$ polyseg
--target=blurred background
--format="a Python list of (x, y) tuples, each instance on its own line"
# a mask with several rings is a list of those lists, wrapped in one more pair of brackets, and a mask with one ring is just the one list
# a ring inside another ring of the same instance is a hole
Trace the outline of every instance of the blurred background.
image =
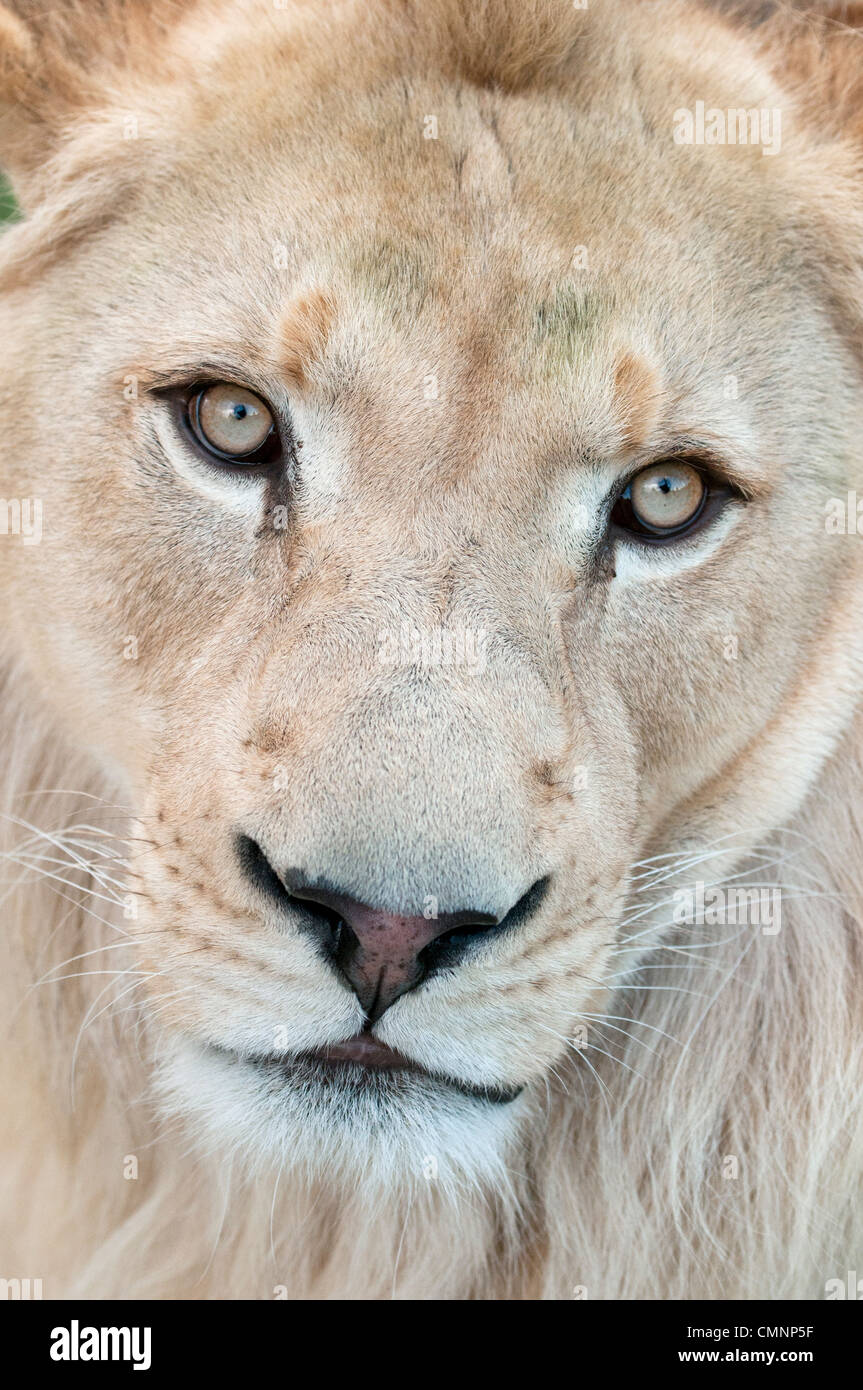
[(15, 205), (8, 182), (0, 170), (0, 225), (11, 219), (15, 214)]

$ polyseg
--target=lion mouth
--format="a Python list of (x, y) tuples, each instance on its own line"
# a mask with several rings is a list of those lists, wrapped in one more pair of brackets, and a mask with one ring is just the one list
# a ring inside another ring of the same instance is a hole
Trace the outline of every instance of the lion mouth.
[(419, 1079), (453, 1090), (469, 1098), (496, 1104), (509, 1104), (522, 1092), (523, 1086), (474, 1085), (447, 1074), (432, 1071), (393, 1049), (369, 1032), (363, 1032), (347, 1040), (290, 1056), (233, 1054), (275, 1082), (310, 1083), (353, 1091), (360, 1089), (376, 1089), (382, 1096)]
[(369, 1032), (364, 1032), (340, 1043), (330, 1045), (310, 1053), (303, 1054), (307, 1059), (319, 1061), (322, 1065), (353, 1064), (374, 1070), (393, 1071), (405, 1070), (421, 1074), (428, 1074), (425, 1069), (389, 1046)]

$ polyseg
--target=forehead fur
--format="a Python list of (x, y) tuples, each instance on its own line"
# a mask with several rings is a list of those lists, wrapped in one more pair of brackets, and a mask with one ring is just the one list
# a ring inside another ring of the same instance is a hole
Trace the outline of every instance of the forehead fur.
[[(96, 8), (85, 0), (47, 8), (20, 0), (0, 4), (0, 161), (33, 172), (44, 163), (45, 150), (62, 142), (70, 153), (104, 116), (119, 109), (152, 117), (150, 134), (177, 124), (179, 92), (192, 97), (200, 119), (229, 109), (233, 118), (262, 116), (279, 99), (303, 89), (311, 99), (326, 101), (333, 91), (369, 89), (391, 78), (437, 80), (519, 95), (577, 81), (580, 105), (594, 98), (604, 102), (614, 77), (619, 115), (633, 98), (650, 99), (651, 90), (667, 91), (667, 79), (692, 68), (700, 81), (733, 77), (736, 100), (769, 96), (768, 72), (786, 77), (795, 101), (818, 126), (859, 134), (861, 85), (858, 33), (849, 25), (859, 21), (859, 6), (805, 6), (805, 15), (769, 3), (758, 7), (756, 25), (751, 7), (668, 0), (663, 27), (658, 32), (651, 6), (628, 0), (602, 0), (583, 9), (551, 0), (369, 0), (361, 4), (337, 0), (249, 0), (239, 8), (230, 0), (152, 0), (105, 0)], [(662, 67), (646, 67), (644, 57), (652, 57)], [(686, 49), (683, 64), (673, 55)]]
[[(295, 218), (289, 232), (291, 257), (306, 234), (318, 238), (317, 257), (337, 246), (339, 274), (359, 285), (393, 324), (410, 324), (466, 268), (452, 259), (460, 238), (478, 264), (498, 231), (497, 212), (516, 193), (524, 215), (522, 262), (538, 269), (529, 335), (551, 371), (588, 352), (615, 308), (608, 285), (598, 294), (582, 270), (570, 281), (568, 260), (589, 227), (593, 254), (633, 265), (648, 204), (653, 237), (666, 214), (680, 226), (711, 199), (723, 209), (727, 235), (741, 235), (762, 259), (788, 222), (811, 284), (820, 277), (841, 333), (859, 351), (860, 253), (859, 174), (853, 120), (836, 130), (857, 87), (846, 59), (860, 38), (840, 25), (778, 14), (749, 30), (735, 17), (668, 0), (667, 21), (658, 31), (651, 7), (624, 0), (599, 0), (583, 11), (555, 0), (488, 0), (468, 7), (459, 0), (288, 0), (284, 8), (259, 0), (238, 7), (229, 0), (144, 4), (114, 2), (101, 7), (98, 25), (83, 2), (43, 13), (27, 4), (0, 5), (3, 84), (13, 100), (2, 125), (3, 148), (31, 217), (4, 245), (3, 285), (31, 277), (144, 204), (172, 206), (177, 225), (216, 216), (218, 234), (232, 235), (216, 207), (233, 177), (237, 180), (236, 214), (260, 246), (279, 239), (279, 204), (309, 207), (308, 228)], [(669, 131), (673, 109), (707, 95), (719, 104), (783, 107), (783, 160), (757, 159), (750, 150), (723, 150), (724, 159), (688, 163), (686, 200), (681, 204)], [(328, 340), (333, 305), (300, 292), (292, 308), (274, 304), (272, 317), (284, 318), (284, 366), (295, 380)], [(644, 208), (626, 243), (612, 233), (629, 206)], [(512, 295), (491, 250), (502, 315)], [(442, 123), (424, 139), (426, 119)]]
[[(63, 274), (66, 255), (78, 255), (61, 295), (86, 294), (95, 334), (116, 344), (110, 371), (171, 370), (224, 345), (242, 367), (267, 352), (276, 377), (303, 387), (314, 381), (356, 407), (371, 448), (400, 445), (433, 419), (417, 381), (445, 391), (455, 454), (469, 442), (459, 406), (482, 436), (482, 414), (505, 379), (513, 402), (520, 391), (543, 390), (542, 426), (554, 451), (554, 411), (568, 422), (575, 397), (587, 432), (598, 447), (613, 400), (616, 434), (633, 448), (644, 440), (681, 379), (691, 385), (705, 361), (706, 275), (722, 306), (767, 284), (778, 343), (749, 342), (750, 403), (793, 347), (792, 322), (816, 300), (859, 353), (860, 227), (857, 157), (844, 140), (802, 115), (838, 44), (808, 45), (793, 70), (793, 91), (782, 85), (775, 20), (751, 32), (698, 4), (667, 0), (668, 23), (658, 29), (652, 7), (627, 0), (599, 0), (584, 11), (554, 0), (490, 0), (470, 6), (451, 0), (291, 0), (281, 9), (264, 0), (202, 0), (189, 6), (110, 4), (88, 38), (84, 3), (44, 16), (27, 5), (5, 6), (7, 75), (30, 113), (26, 146), (46, 155), (22, 180), (31, 216), (3, 238), (3, 284)], [(671, 143), (672, 112), (708, 94), (719, 105), (783, 106), (782, 158), (730, 147), (711, 159)], [(741, 350), (735, 310), (709, 319), (715, 354), (732, 360)], [(127, 308), (99, 327), (87, 287), (95, 280)], [(140, 339), (118, 356), (120, 326)], [(574, 264), (573, 252), (589, 241), (589, 267)], [(560, 380), (579, 383), (564, 400)]]

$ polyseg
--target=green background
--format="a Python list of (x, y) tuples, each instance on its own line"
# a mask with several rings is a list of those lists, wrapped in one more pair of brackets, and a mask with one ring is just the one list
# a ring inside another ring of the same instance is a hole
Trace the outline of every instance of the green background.
[(0, 170), (0, 225), (9, 220), (15, 215), (15, 205), (8, 182)]

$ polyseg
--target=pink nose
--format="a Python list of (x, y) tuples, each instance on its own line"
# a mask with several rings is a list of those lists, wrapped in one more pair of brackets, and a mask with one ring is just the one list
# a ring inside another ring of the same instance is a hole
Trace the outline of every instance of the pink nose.
[(429, 945), (445, 935), (460, 930), (480, 930), (497, 925), (499, 919), (490, 914), (469, 909), (442, 914), (433, 918), (396, 914), (360, 903), (335, 891), (303, 884), (301, 877), (288, 874), (284, 878), (294, 896), (318, 904), (337, 916), (333, 954), (336, 963), (352, 987), (369, 1018), (374, 1021), (401, 995), (415, 987), (424, 977), (427, 967), (423, 955)]

